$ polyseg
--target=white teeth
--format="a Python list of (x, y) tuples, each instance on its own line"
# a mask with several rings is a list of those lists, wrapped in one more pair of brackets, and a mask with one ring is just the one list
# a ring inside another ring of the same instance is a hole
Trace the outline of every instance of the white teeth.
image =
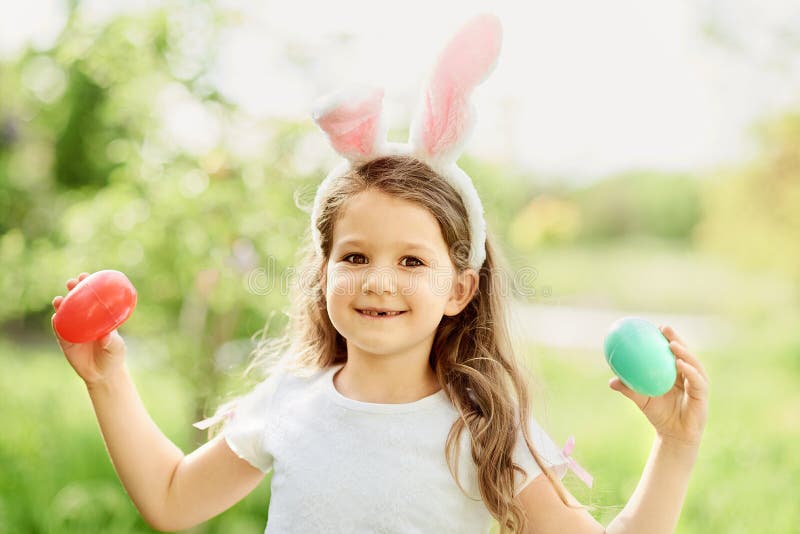
[(360, 312), (367, 315), (374, 316), (391, 316), (398, 315), (402, 312), (386, 312), (382, 313), (382, 314), (378, 312), (365, 310), (361, 310)]

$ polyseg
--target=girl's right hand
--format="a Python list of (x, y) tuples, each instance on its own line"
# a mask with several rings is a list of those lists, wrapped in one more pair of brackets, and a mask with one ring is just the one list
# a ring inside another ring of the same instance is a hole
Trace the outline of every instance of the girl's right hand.
[[(125, 342), (115, 329), (110, 333), (98, 340), (84, 343), (71, 343), (61, 338), (56, 331), (53, 324), (53, 330), (60, 347), (70, 364), (87, 385), (95, 384), (103, 381), (115, 371), (123, 366), (126, 349)], [(88, 273), (81, 273), (78, 278), (71, 278), (66, 283), (67, 291), (71, 290), (81, 281), (89, 275)], [(65, 297), (57, 296), (52, 301), (55, 310), (57, 311)], [(51, 324), (54, 323), (55, 313), (51, 318)]]

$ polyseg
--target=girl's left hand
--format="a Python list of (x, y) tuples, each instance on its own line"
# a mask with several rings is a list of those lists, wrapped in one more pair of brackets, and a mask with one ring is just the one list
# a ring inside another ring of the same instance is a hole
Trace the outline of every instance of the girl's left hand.
[(655, 428), (659, 436), (698, 446), (707, 420), (709, 391), (709, 381), (705, 370), (697, 358), (687, 350), (686, 344), (670, 326), (658, 327), (669, 341), (671, 350), (676, 357), (677, 373), (675, 384), (666, 394), (656, 397), (646, 396), (635, 392), (623, 384), (619, 378), (615, 377), (609, 381), (609, 386), (634, 401)]

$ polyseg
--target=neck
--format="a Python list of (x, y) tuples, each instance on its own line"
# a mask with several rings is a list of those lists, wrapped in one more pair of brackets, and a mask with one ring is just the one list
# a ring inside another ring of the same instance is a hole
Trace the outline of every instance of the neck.
[(409, 358), (405, 356), (369, 355), (348, 350), (348, 359), (343, 368), (337, 372), (333, 379), (336, 389), (344, 396), (357, 401), (387, 404), (411, 403), (431, 395), (441, 389), (434, 371), (430, 366), (427, 358)]

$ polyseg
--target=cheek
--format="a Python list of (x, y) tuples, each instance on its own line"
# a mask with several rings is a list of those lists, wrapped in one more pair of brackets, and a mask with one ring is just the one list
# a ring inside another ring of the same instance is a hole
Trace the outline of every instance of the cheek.
[(415, 273), (408, 277), (404, 286), (408, 292), (412, 293), (420, 298), (428, 299), (446, 299), (450, 293), (451, 287), (451, 277), (444, 273), (431, 270), (426, 270), (426, 272)]
[(326, 295), (329, 299), (340, 299), (340, 298), (354, 295), (357, 285), (357, 277), (351, 272), (341, 269), (334, 269), (329, 272), (327, 280)]

